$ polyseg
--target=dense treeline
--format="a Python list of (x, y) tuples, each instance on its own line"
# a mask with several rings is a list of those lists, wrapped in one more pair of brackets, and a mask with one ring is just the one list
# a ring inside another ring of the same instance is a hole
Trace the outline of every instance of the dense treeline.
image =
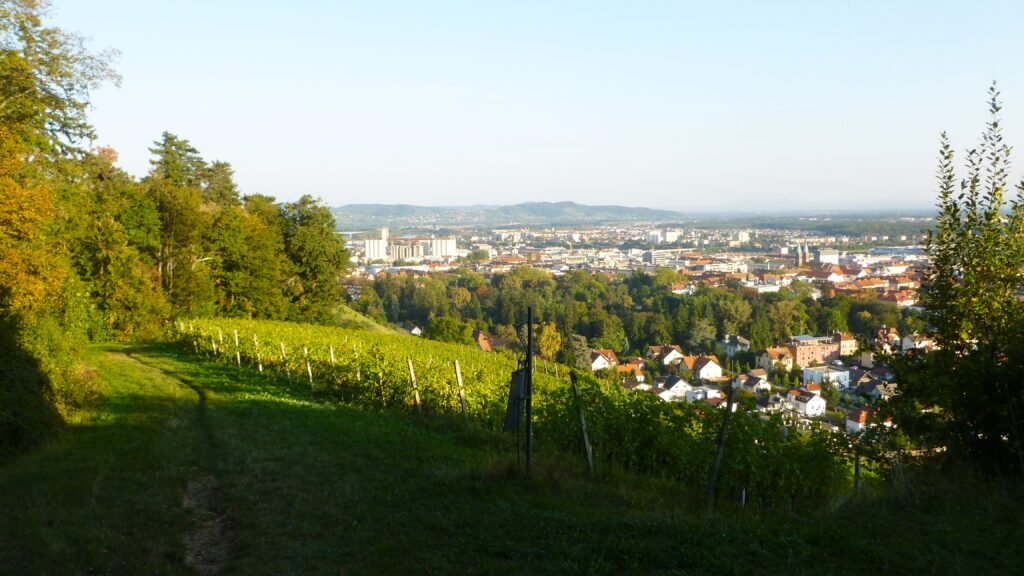
[(307, 195), (292, 203), (279, 203), (269, 196), (240, 196), (229, 163), (206, 160), (185, 140), (166, 131), (152, 147), (151, 171), (139, 181), (115, 166), (116, 151), (90, 148), (94, 135), (87, 118), (89, 91), (105, 81), (117, 81), (106, 56), (85, 52), (80, 39), (43, 23), (42, 3), (32, 0), (1, 0), (0, 5), (0, 452), (13, 450), (44, 437), (75, 407), (92, 396), (87, 374), (77, 360), (88, 339), (147, 337), (159, 333), (167, 319), (178, 314), (215, 315), (328, 322), (333, 319), (342, 292), (338, 280), (349, 260), (328, 209)]
[(382, 322), (410, 322), (427, 327), (428, 333), (448, 340), (451, 330), (430, 331), (433, 324), (451, 325), (452, 320), (510, 339), (516, 338), (515, 325), (524, 321), (527, 306), (534, 306), (535, 317), (560, 332), (547, 348), (542, 341), (540, 351), (545, 357), (567, 359), (573, 357), (572, 343), (583, 336), (591, 347), (611, 349), (622, 354), (640, 354), (646, 345), (676, 343), (691, 351), (714, 351), (721, 337), (737, 334), (749, 338), (756, 349), (782, 342), (797, 333), (827, 334), (837, 331), (852, 331), (867, 339), (882, 325), (897, 327), (910, 333), (925, 327), (922, 318), (876, 298), (852, 299), (842, 294), (814, 299), (812, 285), (798, 283), (777, 293), (757, 295), (735, 283), (720, 287), (700, 287), (691, 295), (672, 294), (671, 285), (687, 278), (668, 269), (653, 275), (640, 272), (618, 277), (575, 271), (556, 277), (540, 269), (520, 268), (489, 278), (465, 269), (451, 274), (422, 277), (407, 275), (383, 275), (363, 287), (353, 307)]

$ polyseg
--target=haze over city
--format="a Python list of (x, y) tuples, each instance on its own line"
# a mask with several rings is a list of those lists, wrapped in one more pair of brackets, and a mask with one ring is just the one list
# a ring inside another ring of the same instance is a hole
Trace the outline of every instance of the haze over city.
[(475, 2), (209, 2), (141, 3), (122, 0), (59, 3), (53, 10), (55, 24), (97, 39), (89, 47), (121, 50), (115, 66), (124, 78), (121, 88), (107, 85), (95, 92), (90, 117), (98, 132), (97, 145), (114, 146), (126, 171), (141, 177), (149, 168), (149, 148), (165, 129), (187, 139), (206, 156), (232, 163), (242, 193), (266, 193), (288, 201), (308, 192), (332, 205), (372, 202), (429, 205), (507, 204), (541, 200), (641, 206), (679, 210), (907, 209), (931, 207), (935, 196), (933, 176), (939, 132), (948, 131), (959, 153), (975, 144), (986, 117), (985, 93), (993, 79), (1003, 92), (1006, 141), (1019, 142), (1024, 134), (1024, 81), (1019, 73), (1024, 44), (1024, 4), (1017, 2), (716, 3), (656, 2), (479, 3)]

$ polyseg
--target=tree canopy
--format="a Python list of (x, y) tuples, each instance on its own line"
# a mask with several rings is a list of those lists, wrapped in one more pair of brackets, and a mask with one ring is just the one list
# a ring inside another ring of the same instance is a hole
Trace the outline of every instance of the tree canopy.
[(901, 363), (902, 396), (896, 406), (908, 432), (929, 446), (945, 448), (952, 454), (966, 457), (990, 470), (1013, 473), (1024, 479), (1024, 383), (1019, 376), (1024, 368), (1024, 303), (1022, 299), (1021, 273), (1024, 269), (1024, 181), (1016, 185), (1014, 193), (1008, 181), (1011, 149), (1003, 140), (999, 92), (993, 84), (989, 96), (989, 121), (978, 146), (966, 152), (966, 174), (957, 177), (954, 152), (945, 133), (941, 135), (938, 172), (938, 226), (926, 243), (931, 267), (920, 292), (939, 347), (935, 353), (913, 356)]

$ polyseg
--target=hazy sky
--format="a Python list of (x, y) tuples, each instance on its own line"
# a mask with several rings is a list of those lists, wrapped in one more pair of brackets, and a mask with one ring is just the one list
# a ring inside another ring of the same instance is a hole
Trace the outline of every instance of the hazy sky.
[(123, 168), (140, 177), (148, 170), (149, 148), (165, 129), (190, 140), (206, 158), (231, 162), (243, 193), (267, 193), (288, 201), (308, 192), (330, 203), (499, 204), (544, 200), (708, 210), (926, 207), (932, 203), (938, 132), (947, 129), (959, 151), (975, 143), (986, 119), (986, 89), (996, 79), (1003, 93), (1005, 135), (1018, 149), (1015, 179), (1024, 163), (1024, 1), (802, 2), (517, 1), (399, 1), (54, 0), (53, 23), (89, 37), (92, 49), (118, 48), (122, 86), (97, 91), (91, 116), (102, 144), (117, 148)]

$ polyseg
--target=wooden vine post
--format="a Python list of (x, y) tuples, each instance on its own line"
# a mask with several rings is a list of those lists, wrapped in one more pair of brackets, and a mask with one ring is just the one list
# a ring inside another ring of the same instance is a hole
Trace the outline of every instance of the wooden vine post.
[(330, 359), (331, 366), (335, 366), (335, 357), (334, 353), (333, 344), (332, 343), (329, 347)]
[(356, 376), (357, 382), (361, 384), (362, 381), (361, 376), (361, 366), (359, 363), (359, 352), (356, 344), (353, 344), (353, 354), (356, 361)]
[(287, 357), (283, 341), (281, 341), (280, 346), (282, 359), (285, 369), (289, 384), (293, 383), (292, 382), (292, 378), (290, 373), (290, 369), (287, 362)]
[(238, 368), (241, 369), (240, 349), (239, 342), (239, 336), (237, 328), (234, 332), (234, 336), (236, 351), (236, 359)]
[(574, 372), (570, 372), (570, 377), (573, 393), (578, 409), (579, 416), (581, 424), (582, 436), (588, 469), (588, 474), (592, 479), (594, 475), (594, 469), (592, 447), (590, 441), (585, 417), (585, 413), (581, 399), (577, 379), (577, 374)]
[(314, 384), (308, 352), (308, 346), (304, 346), (303, 350), (304, 354), (305, 364), (311, 389), (315, 390), (315, 386)]
[(262, 374), (263, 368), (260, 350), (259, 346), (258, 337), (254, 332), (253, 336), (255, 353), (259, 372)]
[(468, 404), (464, 388), (459, 362), (456, 358), (454, 362), (455, 372), (457, 381), (459, 398), (460, 398), (461, 407), (463, 415), (468, 419), (469, 414), (468, 411)]
[(411, 382), (411, 386), (414, 394), (414, 403), (418, 413), (422, 413), (421, 401), (413, 365), (411, 358), (407, 358)]

